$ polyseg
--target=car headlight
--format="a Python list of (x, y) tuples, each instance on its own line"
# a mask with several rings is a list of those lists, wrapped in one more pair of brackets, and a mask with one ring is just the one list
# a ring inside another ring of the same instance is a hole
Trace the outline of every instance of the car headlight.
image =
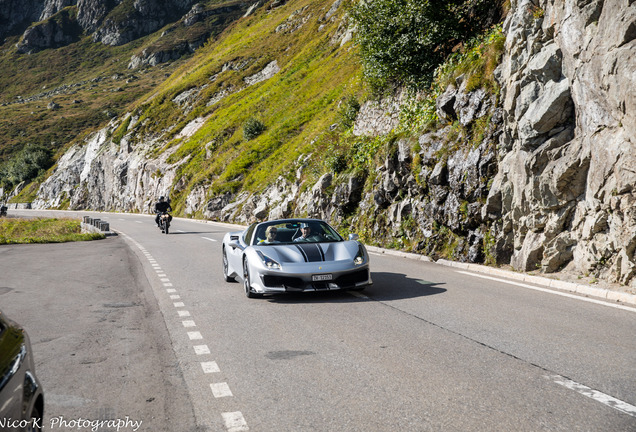
[(259, 256), (263, 262), (266, 268), (271, 269), (280, 269), (281, 265), (276, 261), (265, 255), (261, 252), (257, 251)]
[(357, 254), (355, 258), (354, 259), (354, 265), (362, 265), (365, 261), (365, 254), (363, 249), (362, 246), (359, 246), (359, 249)]

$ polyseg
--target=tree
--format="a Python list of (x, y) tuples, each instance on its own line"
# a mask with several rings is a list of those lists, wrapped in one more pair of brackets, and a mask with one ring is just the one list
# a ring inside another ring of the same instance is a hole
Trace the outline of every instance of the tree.
[(28, 145), (23, 149), (12, 159), (5, 164), (0, 171), (0, 184), (7, 186), (14, 186), (23, 181), (29, 181), (34, 179), (53, 164), (50, 151), (42, 146), (32, 145)]
[(352, 9), (352, 16), (357, 28), (357, 40), (359, 44), (366, 78), (375, 90), (402, 84), (415, 89), (425, 88), (431, 81), (436, 67), (462, 43), (479, 34), (501, 19), (501, 0), (363, 0)]

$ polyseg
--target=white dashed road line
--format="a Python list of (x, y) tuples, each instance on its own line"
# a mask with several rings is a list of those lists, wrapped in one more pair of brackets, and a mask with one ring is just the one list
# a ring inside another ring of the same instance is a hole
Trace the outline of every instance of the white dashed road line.
[(200, 237), (203, 239), (214, 242), (219, 242), (216, 240), (211, 238), (205, 237)]
[(209, 354), (211, 353), (207, 345), (196, 345), (192, 348), (194, 348), (195, 354), (200, 355), (204, 355)]
[(233, 395), (227, 383), (223, 382), (219, 383), (215, 383), (209, 385), (215, 398), (230, 397), (234, 396)]
[(199, 340), (203, 339), (202, 335), (200, 332), (196, 331), (192, 332), (187, 332), (188, 336), (190, 340)]
[[(618, 399), (566, 378), (558, 375), (545, 377), (556, 383), (615, 409), (630, 415), (636, 417), (636, 407)], [(632, 312), (636, 312), (635, 308), (609, 303), (605, 301), (597, 300), (563, 292), (538, 287), (518, 282), (506, 280), (494, 277), (462, 271), (458, 271), (459, 273), (481, 278), (505, 283), (560, 296), (602, 305), (624, 310)]]
[(246, 422), (243, 417), (242, 412), (228, 412), (222, 414), (228, 432), (241, 432), (248, 431), (249, 429)]
[(631, 405), (623, 401), (586, 386), (573, 381), (564, 377), (558, 375), (545, 377), (558, 384), (575, 391), (598, 402), (634, 417), (636, 417), (636, 406)]
[(212, 361), (209, 361), (205, 362), (201, 362), (202, 369), (205, 374), (211, 373), (215, 373), (220, 372), (220, 370), (216, 362)]
[[(191, 313), (184, 309), (186, 304), (182, 301), (172, 301), (182, 299), (176, 288), (173, 288), (173, 284), (165, 272), (149, 252), (143, 246), (127, 236), (125, 236), (133, 242), (146, 257), (149, 263), (155, 271), (159, 280), (166, 289), (165, 291), (174, 306), (177, 310), (177, 314), (179, 318), (191, 317)], [(249, 431), (248, 425), (240, 411), (220, 413), (226, 428), (228, 432), (242, 432)], [(226, 382), (209, 383), (211, 393), (214, 398), (229, 398), (234, 396), (229, 386)], [(215, 361), (208, 360), (200, 362), (202, 373), (206, 375), (211, 374), (219, 373), (220, 369), (218, 365)], [(204, 344), (193, 345), (194, 352), (198, 356), (206, 356), (211, 354), (209, 347)], [(201, 332), (197, 331), (186, 331), (189, 341), (202, 341), (204, 338)], [(198, 327), (193, 319), (181, 320), (182, 327), (186, 329)], [(207, 240), (217, 243), (217, 240), (205, 237), (201, 237)], [(143, 222), (136, 221), (138, 224)]]

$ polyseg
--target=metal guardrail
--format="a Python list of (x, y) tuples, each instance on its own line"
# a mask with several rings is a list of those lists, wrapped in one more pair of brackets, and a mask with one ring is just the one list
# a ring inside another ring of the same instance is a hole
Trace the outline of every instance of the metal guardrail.
[(92, 218), (89, 216), (84, 216), (82, 223), (82, 229), (86, 231), (102, 233), (106, 235), (113, 235), (114, 233), (110, 231), (109, 223), (98, 218)]

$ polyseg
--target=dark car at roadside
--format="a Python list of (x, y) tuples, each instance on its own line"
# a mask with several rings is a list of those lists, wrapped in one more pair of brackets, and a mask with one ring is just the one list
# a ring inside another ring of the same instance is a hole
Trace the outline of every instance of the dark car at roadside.
[(42, 431), (42, 419), (44, 408), (44, 397), (41, 385), (35, 373), (35, 365), (29, 337), (24, 329), (0, 311), (0, 431)]

